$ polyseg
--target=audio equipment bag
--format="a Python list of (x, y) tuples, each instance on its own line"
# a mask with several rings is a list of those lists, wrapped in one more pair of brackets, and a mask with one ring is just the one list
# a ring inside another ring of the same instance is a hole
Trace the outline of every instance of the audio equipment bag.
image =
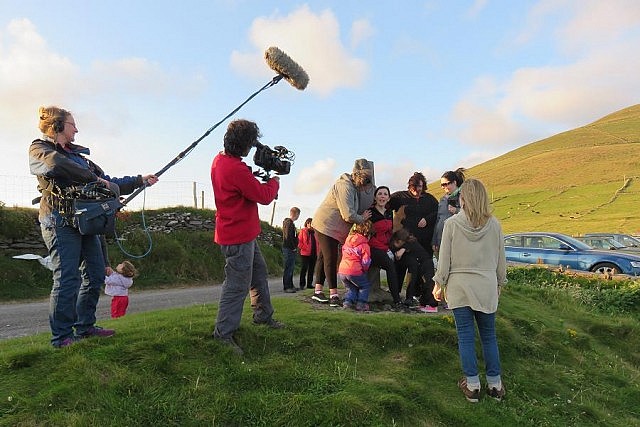
[(74, 199), (73, 206), (73, 218), (72, 223), (82, 235), (91, 235), (110, 234), (114, 232), (115, 226), (115, 216), (118, 210), (122, 205), (118, 199)]
[(91, 235), (110, 234), (114, 232), (115, 228), (115, 220), (117, 211), (123, 206), (116, 194), (108, 188), (98, 182), (93, 182), (82, 187), (73, 189), (67, 193), (70, 197), (72, 205), (71, 212), (71, 224), (83, 235)]

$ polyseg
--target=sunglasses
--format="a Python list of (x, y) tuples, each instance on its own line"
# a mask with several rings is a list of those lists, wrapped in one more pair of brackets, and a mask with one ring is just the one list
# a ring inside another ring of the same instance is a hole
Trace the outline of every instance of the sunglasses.
[(447, 183), (443, 183), (439, 184), (442, 186), (440, 187), (445, 187), (452, 183), (453, 182), (445, 182)]

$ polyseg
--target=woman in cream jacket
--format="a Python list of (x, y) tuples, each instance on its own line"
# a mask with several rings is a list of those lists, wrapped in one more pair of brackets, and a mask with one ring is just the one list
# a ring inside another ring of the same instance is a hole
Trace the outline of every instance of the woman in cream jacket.
[(461, 188), (460, 197), (461, 212), (445, 221), (437, 272), (434, 277), (434, 297), (440, 301), (443, 291), (449, 307), (454, 313), (458, 338), (458, 345), (462, 368), (465, 376), (457, 383), (467, 399), (472, 402), (478, 402), (481, 387), (475, 345), (475, 324), (477, 324), (483, 351), (486, 368), (487, 385), (487, 394), (498, 401), (504, 397), (505, 389), (501, 380), (501, 369), (495, 327), (495, 318), (501, 286), (506, 282), (506, 264), (503, 235), (499, 221), (492, 215), (486, 190), (481, 181), (470, 179), (465, 181)]

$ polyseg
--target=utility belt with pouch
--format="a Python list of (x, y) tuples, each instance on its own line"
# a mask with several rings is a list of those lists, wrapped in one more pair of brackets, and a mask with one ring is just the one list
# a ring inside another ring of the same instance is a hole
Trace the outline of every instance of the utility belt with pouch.
[(63, 204), (67, 207), (66, 214), (70, 224), (77, 229), (83, 235), (89, 235), (112, 234), (115, 229), (115, 220), (117, 211), (123, 207), (117, 194), (101, 182), (95, 181), (82, 186), (71, 186), (62, 190), (62, 198)]

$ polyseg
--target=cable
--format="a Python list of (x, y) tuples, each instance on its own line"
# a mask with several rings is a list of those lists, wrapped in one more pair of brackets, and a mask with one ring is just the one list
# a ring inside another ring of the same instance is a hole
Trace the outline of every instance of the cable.
[(144, 254), (140, 255), (135, 255), (130, 253), (122, 246), (121, 242), (121, 238), (118, 236), (117, 231), (114, 230), (115, 238), (117, 244), (120, 250), (127, 256), (131, 258), (140, 259), (146, 257), (151, 251), (153, 246), (153, 242), (150, 233), (146, 224), (144, 213), (144, 209), (146, 201), (146, 186), (142, 187), (143, 197), (143, 201), (141, 213), (142, 225), (143, 230), (147, 238), (148, 244), (148, 248)]

